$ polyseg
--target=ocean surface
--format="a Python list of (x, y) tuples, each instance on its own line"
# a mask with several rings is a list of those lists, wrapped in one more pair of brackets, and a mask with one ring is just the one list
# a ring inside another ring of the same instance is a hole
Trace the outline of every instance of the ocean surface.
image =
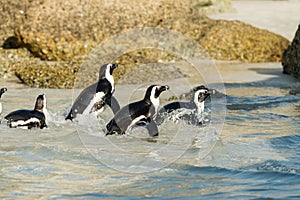
[[(105, 124), (113, 116), (108, 108), (98, 119), (94, 116), (80, 116), (77, 122), (64, 121), (64, 117), (74, 97), (80, 91), (66, 90), (21, 88), (8, 90), (2, 97), (3, 113), (1, 117), (16, 109), (32, 109), (36, 98), (41, 92), (46, 94), (50, 116), (47, 129), (38, 130), (9, 129), (4, 122), (0, 126), (0, 199), (139, 199), (143, 198), (156, 199), (259, 199), (263, 198), (300, 199), (300, 96), (290, 95), (287, 84), (270, 85), (259, 82), (225, 84), (227, 97), (206, 102), (207, 121), (205, 126), (198, 127), (179, 122), (166, 122), (159, 127), (160, 137), (151, 140), (143, 128), (134, 129), (129, 135), (104, 137)], [(134, 87), (124, 87), (115, 89), (126, 93)], [(133, 98), (142, 98), (144, 90), (140, 89)], [(122, 93), (118, 98), (123, 106), (128, 100), (122, 98)]]

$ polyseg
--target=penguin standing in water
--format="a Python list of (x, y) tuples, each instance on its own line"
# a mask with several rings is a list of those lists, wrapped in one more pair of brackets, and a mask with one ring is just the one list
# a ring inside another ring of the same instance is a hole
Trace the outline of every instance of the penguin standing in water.
[(46, 98), (44, 94), (42, 94), (37, 97), (35, 105), (34, 110), (17, 110), (12, 112), (5, 116), (5, 119), (8, 120), (8, 124), (10, 128), (17, 128), (17, 127), (29, 129), (36, 127), (42, 129), (47, 127), (46, 121), (47, 121), (45, 114), (47, 113), (46, 102)]
[(97, 114), (101, 113), (104, 109), (104, 105), (109, 105), (111, 108), (114, 114), (121, 108), (117, 100), (112, 96), (115, 89), (114, 84), (113, 71), (119, 66), (116, 64), (106, 64), (102, 66), (101, 65), (99, 73), (99, 78), (98, 82), (91, 85), (84, 89), (79, 95), (76, 99), (72, 106), (70, 111), (65, 119), (69, 119), (72, 120), (76, 118), (77, 114), (89, 114), (95, 112)]
[(165, 119), (165, 118), (169, 118), (177, 120), (180, 119), (187, 121), (190, 124), (198, 125), (203, 123), (203, 119), (202, 115), (204, 111), (204, 103), (206, 99), (206, 98), (210, 96), (210, 92), (209, 89), (202, 85), (197, 87), (193, 88), (190, 101), (186, 102), (180, 102), (176, 101), (163, 106), (158, 112), (158, 114), (156, 120), (157, 124), (161, 124)]
[[(7, 91), (7, 88), (1, 88), (0, 91), (0, 98), (1, 100), (1, 96)], [(2, 112), (2, 104), (0, 101), (0, 116)]]
[(149, 136), (158, 136), (158, 129), (156, 124), (153, 120), (153, 118), (157, 112), (159, 104), (159, 95), (164, 91), (168, 90), (169, 88), (168, 86), (152, 85), (149, 86), (143, 99), (139, 101), (131, 103), (127, 105), (122, 108), (117, 112), (112, 120), (106, 125), (107, 131), (106, 135), (119, 134), (124, 134), (134, 125), (139, 122), (146, 122), (146, 127), (149, 132)]

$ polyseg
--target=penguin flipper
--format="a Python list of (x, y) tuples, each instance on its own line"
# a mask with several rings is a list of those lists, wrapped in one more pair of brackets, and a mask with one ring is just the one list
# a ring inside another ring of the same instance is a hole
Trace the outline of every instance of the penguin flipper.
[(114, 119), (112, 119), (106, 126), (107, 132), (105, 133), (106, 137), (108, 135), (119, 134), (119, 135), (121, 134), (125, 134), (125, 132), (120, 128), (119, 127)]
[(68, 114), (65, 118), (65, 120), (71, 120), (72, 121), (74, 117), (72, 115), (72, 110), (70, 110)]
[(168, 113), (165, 113), (161, 112), (160, 114), (160, 112), (156, 115), (155, 120), (155, 121), (158, 126), (162, 124), (165, 120), (165, 115)]
[(148, 131), (150, 136), (155, 137), (159, 135), (158, 128), (156, 124), (153, 119), (150, 118), (146, 126), (145, 126)]

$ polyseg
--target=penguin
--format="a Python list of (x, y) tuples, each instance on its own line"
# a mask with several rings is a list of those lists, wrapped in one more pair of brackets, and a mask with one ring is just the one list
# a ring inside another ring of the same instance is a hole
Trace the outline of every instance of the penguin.
[[(192, 94), (198, 89), (199, 89), (204, 86), (202, 85), (198, 86), (197, 86), (193, 88), (188, 92), (181, 94), (178, 99), (181, 100), (185, 100), (190, 99)], [(209, 88), (209, 92), (211, 99), (212, 97), (215, 98), (223, 98), (227, 96), (227, 95), (215, 89), (211, 88)], [(175, 98), (173, 97), (172, 97), (170, 98)]]
[(203, 119), (202, 115), (204, 111), (204, 104), (206, 99), (210, 96), (210, 92), (208, 88), (207, 88), (203, 85), (196, 87), (192, 89), (190, 100), (191, 101), (185, 102), (178, 102), (180, 101), (173, 102), (163, 106), (158, 112), (156, 119), (156, 124), (160, 124), (164, 121), (166, 117), (170, 119), (174, 119), (176, 120), (181, 119), (186, 121), (190, 124), (198, 125), (203, 123)]
[[(0, 91), (0, 100), (2, 96), (7, 90), (7, 88), (1, 88)], [(0, 101), (0, 116), (2, 112), (2, 104)]]
[(153, 136), (158, 136), (158, 128), (156, 124), (153, 119), (158, 111), (159, 103), (159, 95), (164, 91), (168, 90), (169, 86), (152, 85), (147, 88), (146, 93), (143, 99), (139, 101), (131, 103), (125, 106), (120, 109), (106, 126), (107, 131), (106, 135), (119, 134), (125, 134), (129, 130), (136, 124), (140, 122), (146, 122), (146, 127), (148, 131), (150, 136), (155, 137)]
[(84, 89), (79, 95), (76, 99), (71, 108), (65, 119), (68, 120), (68, 119), (72, 120), (76, 118), (77, 114), (87, 114), (91, 113), (96, 112), (97, 115), (103, 111), (105, 105), (109, 105), (112, 110), (114, 114), (121, 108), (117, 100), (112, 96), (114, 92), (115, 88), (114, 83), (114, 79), (112, 75), (113, 71), (118, 67), (118, 64), (105, 64), (100, 67), (99, 74), (99, 78), (98, 82), (91, 85)]
[(17, 127), (21, 128), (30, 129), (36, 127), (42, 129), (47, 127), (46, 121), (47, 121), (45, 114), (47, 113), (46, 98), (45, 94), (42, 94), (37, 97), (35, 105), (34, 110), (17, 110), (10, 113), (4, 117), (4, 118), (9, 121), (7, 122), (9, 127), (12, 128), (17, 128)]

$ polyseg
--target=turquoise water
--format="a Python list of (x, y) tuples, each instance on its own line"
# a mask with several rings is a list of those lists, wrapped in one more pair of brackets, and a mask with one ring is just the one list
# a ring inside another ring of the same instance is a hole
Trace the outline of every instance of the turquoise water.
[[(111, 117), (111, 113), (105, 111), (99, 123), (95, 118), (83, 118), (77, 123), (65, 122), (63, 117), (72, 100), (72, 90), (11, 89), (3, 96), (2, 101), (4, 109), (2, 116), (13, 110), (21, 108), (32, 108), (36, 97), (40, 93), (45, 92), (48, 98), (48, 107), (51, 117), (48, 129), (40, 130), (33, 130), (9, 129), (4, 123), (0, 124), (0, 136), (1, 140), (0, 149), (0, 199), (7, 199), (136, 199), (145, 198), (174, 199), (241, 199), (264, 198), (300, 199), (300, 96), (289, 95), (288, 90), (283, 87), (263, 86), (259, 84), (225, 84), (228, 95), (227, 99), (225, 120), (221, 130), (217, 129), (218, 133), (214, 134), (207, 126), (202, 128), (168, 122), (160, 127), (160, 138), (150, 141), (143, 129), (136, 129), (131, 135), (103, 137), (104, 124)], [(208, 101), (206, 109), (208, 113), (216, 112)], [(213, 120), (218, 120), (219, 114)]]

